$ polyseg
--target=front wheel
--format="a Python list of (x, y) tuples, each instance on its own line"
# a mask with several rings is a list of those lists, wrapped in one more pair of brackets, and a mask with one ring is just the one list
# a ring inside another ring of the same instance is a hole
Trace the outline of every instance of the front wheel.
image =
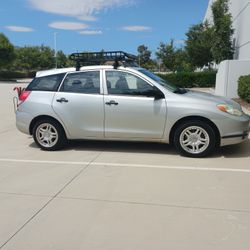
[(216, 146), (216, 138), (215, 133), (212, 127), (206, 123), (202, 121), (186, 121), (177, 128), (174, 135), (174, 144), (177, 149), (180, 153), (182, 155), (190, 157), (203, 157), (208, 155), (212, 153)]
[(39, 147), (44, 150), (49, 151), (53, 151), (61, 148), (65, 144), (66, 138), (65, 134), (63, 129), (59, 123), (51, 119), (43, 119), (45, 120), (41, 120), (36, 123), (33, 129), (33, 136), (34, 140)]

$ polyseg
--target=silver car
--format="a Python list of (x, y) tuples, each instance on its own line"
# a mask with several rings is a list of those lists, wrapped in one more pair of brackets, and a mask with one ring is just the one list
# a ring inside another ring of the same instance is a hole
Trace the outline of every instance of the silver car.
[(117, 66), (89, 66), (74, 68), (56, 69), (38, 72), (36, 76), (19, 98), (20, 102), (16, 112), (16, 126), (22, 133), (32, 135), (37, 145), (44, 150), (56, 150), (62, 147), (68, 139), (98, 140), (143, 141), (166, 143), (170, 143), (174, 145), (181, 155), (192, 157), (203, 157), (213, 152), (216, 147), (240, 143), (248, 138), (250, 117), (242, 112), (241, 106), (232, 100), (210, 94), (181, 89), (168, 83), (152, 73), (142, 68), (115, 65)]

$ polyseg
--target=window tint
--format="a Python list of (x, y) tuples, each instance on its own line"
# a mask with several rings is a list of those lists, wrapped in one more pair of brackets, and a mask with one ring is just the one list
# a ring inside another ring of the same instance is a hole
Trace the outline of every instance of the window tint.
[(116, 71), (106, 71), (106, 79), (108, 91), (109, 94), (118, 94), (131, 95), (148, 96), (148, 93), (154, 90), (153, 86), (152, 86), (142, 79), (134, 75), (128, 73)]
[(35, 78), (34, 79), (29, 85), (26, 89), (26, 90), (31, 91), (57, 91), (58, 88), (65, 74), (63, 73), (64, 74), (59, 74), (47, 76)]
[(95, 94), (100, 93), (100, 72), (98, 71), (89, 71), (91, 72), (86, 72), (74, 73), (67, 75), (61, 88), (60, 91), (65, 92), (82, 93), (86, 93)]

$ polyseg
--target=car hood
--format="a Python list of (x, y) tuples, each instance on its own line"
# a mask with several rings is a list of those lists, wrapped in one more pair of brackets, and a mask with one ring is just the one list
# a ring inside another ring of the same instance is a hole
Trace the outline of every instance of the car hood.
[(206, 93), (197, 91), (190, 90), (184, 95), (187, 97), (193, 98), (194, 100), (198, 100), (212, 103), (219, 104), (227, 104), (239, 109), (240, 107), (240, 105), (234, 101), (228, 98), (211, 94), (210, 93)]

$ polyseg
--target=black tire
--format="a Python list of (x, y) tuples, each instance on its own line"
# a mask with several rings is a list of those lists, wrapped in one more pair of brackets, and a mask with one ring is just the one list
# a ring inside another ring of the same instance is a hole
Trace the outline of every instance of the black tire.
[[(36, 122), (33, 128), (32, 132), (33, 138), (38, 147), (39, 147), (43, 150), (48, 151), (53, 151), (61, 149), (65, 145), (67, 140), (66, 137), (64, 130), (60, 123), (52, 119), (46, 118), (48, 119), (42, 119)], [(46, 125), (48, 128), (49, 126), (51, 131), (46, 133), (50, 133), (51, 134), (50, 138), (49, 136), (45, 137), (44, 135), (44, 140), (40, 139), (42, 138), (42, 133), (46, 132), (47, 131), (42, 132), (42, 128), (46, 129)], [(48, 138), (47, 143), (46, 142), (46, 138)], [(48, 142), (51, 141), (51, 143)]]
[[(216, 135), (212, 127), (208, 124), (202, 121), (197, 120), (189, 120), (191, 121), (186, 121), (179, 125), (175, 131), (173, 141), (176, 148), (180, 154), (184, 156), (196, 158), (203, 157), (210, 155), (215, 149), (217, 145), (216, 139)], [(201, 135), (195, 133), (200, 130)], [(191, 130), (193, 133), (189, 134)], [(187, 144), (191, 143), (191, 145)]]

